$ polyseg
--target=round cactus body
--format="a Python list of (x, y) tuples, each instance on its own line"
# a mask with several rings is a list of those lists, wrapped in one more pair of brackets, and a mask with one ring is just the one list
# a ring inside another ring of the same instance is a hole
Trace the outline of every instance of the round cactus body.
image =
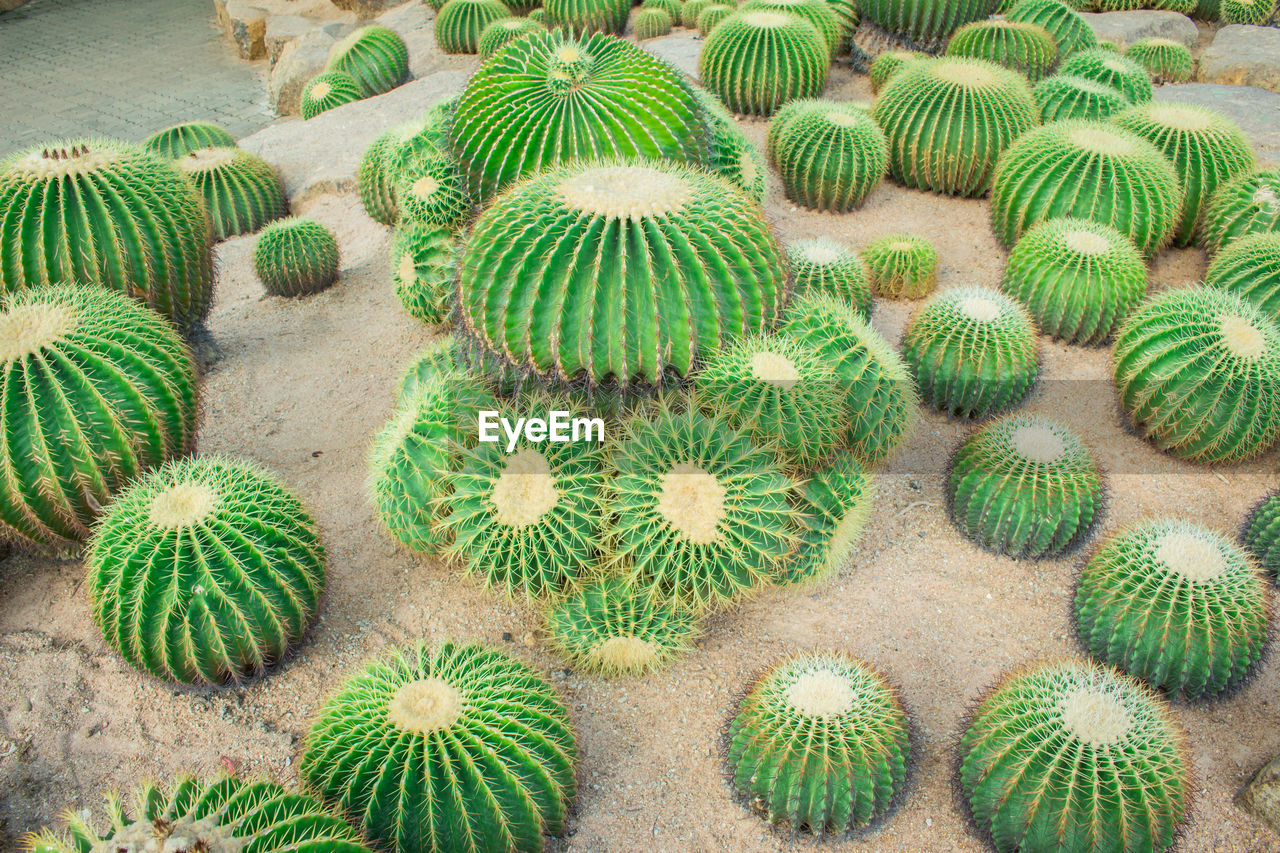
[(712, 3), (702, 9), (698, 16), (697, 27), (699, 34), (703, 39), (707, 38), (715, 26), (734, 13), (735, 7), (727, 4), (719, 3)]
[(418, 158), (411, 168), (405, 171), (396, 187), (395, 196), (400, 222), (404, 224), (420, 224), (459, 231), (470, 217), (472, 204), (465, 180), (454, 160), (446, 155), (430, 155)]
[(539, 26), (545, 26), (546, 22), (546, 13), (544, 8), (538, 7), (529, 12), (526, 16), (526, 19), (532, 22), (539, 24)]
[(634, 34), (639, 41), (668, 35), (672, 28), (672, 20), (668, 13), (658, 8), (644, 8), (637, 13), (634, 23)]
[(1244, 545), (1250, 555), (1254, 557), (1273, 581), (1280, 577), (1280, 490), (1268, 495), (1254, 507), (1246, 520), (1241, 536)]
[(1096, 48), (1078, 52), (1064, 59), (1059, 69), (1060, 74), (1083, 77), (1110, 86), (1123, 94), (1131, 103), (1139, 104), (1151, 101), (1153, 96), (1153, 87), (1149, 76), (1143, 67), (1132, 60), (1105, 49)]
[(1147, 271), (1143, 258), (1130, 239), (1112, 227), (1087, 220), (1052, 219), (1031, 228), (1011, 250), (1002, 284), (1005, 292), (1021, 301), (1035, 318), (1041, 331), (1070, 343), (1096, 345), (1107, 340), (1146, 292)]
[(212, 301), (213, 276), (209, 228), (200, 194), (172, 165), (134, 147), (105, 140), (81, 141), (21, 152), (0, 163), (0, 286), (8, 292), (47, 283), (74, 282), (99, 285), (140, 299), (185, 331), (203, 320)]
[(680, 20), (682, 9), (682, 4), (681, 0), (645, 0), (641, 5), (641, 9), (651, 8), (658, 9), (665, 12), (673, 22)]
[(1236, 685), (1259, 663), (1266, 641), (1270, 608), (1266, 577), (1239, 546), (1212, 530), (1180, 520), (1155, 520), (1138, 524), (1109, 539), (1088, 562), (1078, 582), (1075, 600), (1075, 617), (1078, 634), (1094, 656), (1149, 682), (1153, 686), (1194, 698), (1217, 696)]
[(854, 453), (843, 453), (826, 466), (813, 473), (798, 490), (799, 530), (797, 548), (775, 575), (777, 582), (795, 584), (831, 576), (848, 564), (871, 510), (875, 487)]
[(794, 15), (807, 21), (821, 34), (828, 45), (833, 57), (840, 45), (841, 24), (832, 8), (826, 0), (747, 0), (739, 5), (740, 12), (757, 10), (783, 12)]
[(935, 45), (940, 48), (947, 38), (962, 25), (986, 18), (996, 10), (1000, 0), (859, 0), (858, 5), (863, 21), (871, 23), (924, 49)]
[(286, 214), (288, 207), (281, 182), (267, 162), (258, 156), (237, 148), (218, 147), (198, 149), (174, 162), (178, 169), (190, 178), (202, 196), (209, 215), (212, 235), (214, 241), (222, 241), (234, 236), (259, 230), (263, 225)]
[(991, 19), (967, 24), (954, 32), (947, 44), (946, 55), (987, 60), (1023, 74), (1032, 82), (1042, 79), (1056, 64), (1058, 57), (1057, 44), (1047, 30), (1036, 24), (998, 19)]
[(940, 294), (922, 308), (907, 327), (902, 346), (903, 356), (912, 371), (924, 400), (938, 409), (960, 417), (981, 418), (1016, 404), (1027, 394), (1037, 375), (1039, 359), (1034, 322), (1024, 306), (999, 291), (980, 287), (960, 287)]
[(1257, 26), (1265, 25), (1275, 12), (1276, 6), (1275, 0), (1221, 0), (1219, 7), (1219, 19), (1226, 24), (1239, 24)]
[(206, 122), (189, 122), (175, 125), (154, 134), (142, 143), (143, 149), (166, 159), (177, 159), (199, 149), (209, 147), (236, 147), (236, 139), (221, 126)]
[(568, 713), (550, 685), (533, 669), (504, 653), (474, 645), (443, 644), (433, 649), (417, 646), (372, 660), (329, 699), (313, 724), (298, 769), (303, 782), (323, 800), (342, 812), (382, 849), (397, 853), (444, 850), (466, 853), (535, 853), (544, 849), (544, 834), (559, 834), (575, 792), (576, 745)]
[(1235, 293), (1252, 303), (1273, 320), (1280, 324), (1280, 233), (1269, 232), (1247, 235), (1234, 241), (1215, 256), (1205, 275), (1205, 283)]
[(888, 138), (890, 171), (893, 178), (909, 187), (962, 196), (982, 196), (988, 191), (999, 156), (1018, 137), (1037, 123), (1037, 108), (1025, 76), (985, 60), (945, 57), (912, 63), (891, 78), (877, 98), (872, 114)]
[(878, 93), (891, 77), (908, 64), (915, 61), (930, 58), (925, 54), (920, 52), (908, 50), (890, 50), (881, 53), (875, 57), (868, 69), (868, 75), (873, 93)]
[(993, 229), (1004, 246), (1012, 247), (1026, 230), (1045, 219), (1075, 217), (1108, 224), (1130, 237), (1148, 258), (1170, 241), (1181, 215), (1182, 193), (1177, 173), (1162, 152), (1146, 140), (1122, 128), (1090, 122), (1062, 121), (1029, 131), (1012, 144), (1000, 161), (992, 187), (991, 210)]
[(0, 399), (0, 421), (9, 426), (0, 461), (6, 473), (0, 485), (0, 531), (6, 539), (50, 549), (72, 548), (88, 537), (90, 525), (115, 494), (136, 477), (193, 447), (196, 417), (196, 375), (189, 352), (167, 321), (126, 296), (94, 287), (51, 284), (6, 295), (0, 305), (0, 348), (7, 391)]
[(1085, 850), (1109, 853), (1167, 850), (1173, 843), (1190, 804), (1190, 760), (1181, 734), (1166, 703), (1131, 678), (1092, 664), (1067, 660), (1015, 670), (980, 706), (961, 741), (961, 785), (975, 821), (1001, 853)]
[(490, 22), (482, 31), (477, 44), (477, 55), (482, 60), (488, 59), (509, 43), (532, 33), (542, 32), (545, 28), (539, 23), (526, 18), (505, 18)]
[(719, 23), (707, 36), (699, 57), (699, 76), (705, 86), (717, 95), (728, 108), (738, 113), (769, 116), (790, 99), (816, 97), (826, 84), (830, 56), (828, 42), (808, 21), (785, 12), (757, 10), (735, 13)]
[(1059, 0), (1018, 0), (1009, 10), (1006, 16), (1010, 21), (1034, 24), (1043, 27), (1053, 38), (1057, 46), (1059, 63), (1078, 51), (1097, 47), (1098, 41), (1092, 28), (1074, 9)]
[(453, 307), (453, 289), (452, 278), (459, 243), (452, 229), (421, 223), (406, 223), (397, 228), (391, 244), (392, 278), (396, 293), (402, 305), (411, 316), (429, 325), (442, 324), (450, 317)]
[(806, 207), (821, 211), (847, 212), (858, 206), (879, 183), (886, 169), (888, 154), (885, 136), (870, 115), (855, 106), (828, 104), (825, 109), (806, 111), (789, 120), (777, 139), (776, 157), (787, 197)]
[(872, 288), (877, 295), (895, 299), (918, 299), (930, 293), (935, 287), (938, 271), (938, 253), (929, 241), (917, 235), (903, 233), (887, 235), (868, 244), (861, 253), (869, 271)]
[(1204, 209), (1200, 237), (1211, 254), (1217, 253), (1233, 241), (1252, 233), (1280, 232), (1280, 168), (1238, 175), (1226, 181), (1215, 190)]
[(713, 173), (725, 178), (763, 205), (766, 195), (768, 166), (760, 152), (739, 128), (733, 116), (716, 97), (700, 87), (695, 87), (694, 92), (703, 110), (703, 117), (710, 131), (711, 154), (708, 167)]
[(679, 22), (682, 27), (689, 29), (697, 29), (698, 18), (702, 10), (712, 4), (712, 0), (686, 0), (681, 7), (681, 17)]
[(1124, 51), (1124, 56), (1141, 65), (1157, 83), (1184, 83), (1190, 80), (1194, 72), (1194, 60), (1188, 47), (1180, 42), (1162, 38), (1150, 37), (1133, 42)]
[(1063, 74), (1056, 74), (1039, 81), (1033, 90), (1043, 124), (1065, 120), (1103, 121), (1131, 106), (1131, 102), (1119, 91), (1108, 85), (1079, 76)]
[(624, 30), (631, 5), (630, 0), (551, 0), (544, 4), (549, 25), (553, 27), (563, 27), (576, 36), (586, 36), (597, 33), (621, 35)]
[(875, 668), (840, 652), (805, 652), (786, 658), (769, 669), (745, 697), (729, 730), (729, 758), (736, 790), (763, 809), (770, 821), (817, 833), (841, 833), (865, 825), (886, 813), (904, 786), (910, 751), (908, 720), (895, 691)]
[(464, 346), (454, 335), (446, 334), (435, 338), (418, 352), (403, 374), (398, 387), (397, 406), (412, 398), (420, 387), (429, 379), (440, 375), (448, 375), (459, 370), (464, 360)]
[(988, 425), (965, 441), (952, 460), (946, 492), (954, 523), (968, 537), (984, 547), (1012, 557), (1053, 557), (1072, 547), (1086, 535), (1101, 508), (1102, 492), (1100, 473), (1088, 450), (1073, 431), (1046, 419), (1013, 414)]
[(326, 70), (347, 72), (357, 81), (365, 98), (382, 94), (403, 84), (410, 76), (408, 48), (400, 35), (386, 26), (370, 25), (358, 28), (337, 44), (332, 50)]
[(834, 13), (839, 26), (838, 49), (834, 52), (848, 54), (850, 51), (850, 37), (857, 28), (860, 22), (860, 13), (855, 0), (824, 0)]
[(314, 220), (296, 217), (277, 221), (263, 230), (255, 245), (253, 258), (255, 271), (267, 291), (275, 296), (294, 297), (316, 293), (329, 287), (337, 279), (340, 256), (339, 246), (332, 231)]
[(396, 193), (397, 186), (409, 172), (418, 172), (422, 161), (438, 159), (445, 144), (438, 126), (440, 115), (445, 110), (439, 105), (422, 118), (396, 126), (376, 138), (364, 152), (357, 170), (357, 178), (362, 204), (371, 218), (384, 225), (395, 225), (400, 215)]
[(1280, 326), (1240, 296), (1211, 287), (1165, 290), (1133, 311), (1118, 334), (1114, 354), (1114, 377), (1121, 401), (1138, 431), (1163, 450), (1193, 461), (1234, 462), (1253, 456), (1269, 447), (1280, 432)]
[(456, 54), (474, 54), (478, 52), (481, 34), (492, 22), (510, 17), (510, 9), (500, 0), (449, 0), (440, 10), (435, 19), (434, 32), (438, 44), (445, 53)]
[(1191, 15), (1197, 19), (1208, 22), (1214, 22), (1220, 20), (1220, 0), (1198, 0), (1196, 6)]
[(363, 92), (358, 81), (348, 73), (339, 71), (327, 71), (312, 79), (304, 88), (300, 98), (300, 111), (304, 120), (311, 119), (331, 109), (363, 99)]
[(795, 283), (795, 291), (800, 294), (811, 293), (828, 295), (845, 300), (865, 319), (870, 317), (873, 305), (871, 285), (862, 259), (857, 253), (830, 239), (821, 237), (791, 243), (786, 249)]

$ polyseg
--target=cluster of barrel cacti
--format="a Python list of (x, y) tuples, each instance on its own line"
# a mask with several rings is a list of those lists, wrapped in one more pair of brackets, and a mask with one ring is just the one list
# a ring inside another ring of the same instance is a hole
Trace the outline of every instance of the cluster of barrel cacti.
[(326, 68), (304, 87), (300, 101), (300, 111), (303, 119), (311, 119), (333, 108), (384, 93), (406, 82), (410, 74), (408, 47), (397, 32), (381, 25), (372, 24), (356, 29), (332, 47)]

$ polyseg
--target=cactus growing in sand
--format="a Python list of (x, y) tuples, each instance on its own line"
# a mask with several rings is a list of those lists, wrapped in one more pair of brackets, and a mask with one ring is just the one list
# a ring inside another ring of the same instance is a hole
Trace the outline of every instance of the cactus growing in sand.
[(1108, 85), (1082, 77), (1059, 73), (1041, 80), (1033, 90), (1042, 123), (1047, 124), (1063, 120), (1103, 121), (1131, 106), (1131, 102), (1118, 90)]
[(263, 158), (237, 148), (200, 148), (174, 161), (175, 166), (191, 179), (202, 196), (209, 216), (213, 240), (220, 241), (242, 234), (257, 231), (265, 224), (286, 214), (288, 207), (281, 181)]
[(310, 294), (326, 289), (337, 279), (340, 251), (334, 234), (327, 228), (314, 220), (294, 217), (275, 222), (263, 230), (256, 241), (253, 257), (255, 271), (268, 293), (278, 296), (292, 297)]
[(905, 50), (888, 50), (879, 54), (871, 63), (868, 70), (868, 75), (873, 93), (878, 93), (891, 77), (908, 64), (916, 60), (927, 59), (928, 55), (917, 51)]
[(1280, 577), (1280, 491), (1274, 491), (1261, 500), (1251, 511), (1241, 532), (1241, 539), (1246, 549), (1258, 562), (1270, 578), (1274, 581)]
[(339, 71), (327, 71), (315, 77), (304, 87), (300, 99), (300, 112), (304, 120), (309, 120), (333, 108), (363, 99), (363, 92), (358, 81), (348, 73)]
[(736, 12), (717, 24), (707, 36), (699, 57), (699, 76), (705, 86), (714, 93), (735, 113), (769, 116), (788, 100), (818, 96), (825, 84), (829, 67), (830, 49), (827, 41), (811, 23), (787, 12), (757, 10)]
[(405, 223), (397, 228), (391, 244), (392, 280), (398, 299), (409, 314), (422, 322), (432, 325), (443, 324), (449, 317), (453, 308), (453, 285), (452, 280), (459, 241), (451, 229), (424, 223)]
[(710, 131), (710, 159), (708, 165), (709, 170), (739, 187), (754, 199), (763, 204), (767, 190), (766, 176), (768, 171), (767, 163), (756, 147), (738, 127), (733, 117), (716, 97), (700, 87), (695, 87), (694, 92), (703, 111), (703, 117)]
[(641, 9), (650, 8), (654, 8), (665, 12), (673, 23), (681, 19), (682, 5), (681, 0), (645, 0), (641, 5)]
[(1149, 37), (1133, 42), (1124, 51), (1124, 56), (1141, 65), (1157, 83), (1183, 83), (1190, 80), (1194, 71), (1194, 60), (1188, 47), (1181, 42), (1163, 38)]
[(846, 300), (865, 319), (869, 318), (873, 304), (870, 282), (862, 258), (855, 252), (828, 238), (821, 237), (795, 242), (787, 246), (787, 254), (794, 279), (796, 292), (800, 294), (810, 293), (823, 294)]
[(434, 33), (438, 44), (445, 53), (456, 54), (477, 54), (482, 31), (495, 21), (510, 17), (512, 11), (500, 0), (449, 0), (438, 12), (434, 25)]
[(758, 10), (788, 13), (807, 21), (821, 34), (829, 46), (830, 51), (833, 57), (840, 46), (841, 32), (841, 25), (831, 5), (825, 0), (746, 0), (737, 7), (743, 12)]
[(401, 225), (420, 224), (459, 231), (470, 217), (472, 202), (463, 177), (455, 161), (446, 155), (426, 155), (416, 159), (411, 168), (404, 171), (395, 189), (396, 204)]
[(1057, 64), (1058, 52), (1056, 42), (1046, 29), (1036, 24), (996, 19), (968, 23), (951, 34), (946, 49), (946, 55), (990, 61), (1023, 74), (1033, 83), (1046, 75)]
[(540, 32), (545, 29), (539, 22), (524, 18), (506, 18), (493, 21), (483, 29), (477, 44), (477, 55), (482, 60), (488, 59), (512, 41), (533, 33)]
[(364, 99), (384, 93), (403, 84), (410, 76), (408, 48), (399, 34), (389, 28), (375, 24), (359, 27), (334, 46), (327, 65), (326, 71), (341, 71), (349, 74), (359, 83)]
[(393, 127), (373, 140), (363, 154), (357, 170), (357, 179), (362, 205), (371, 218), (384, 225), (395, 225), (399, 217), (399, 209), (396, 194), (397, 186), (408, 175), (419, 175), (424, 161), (438, 160), (446, 143), (440, 127), (447, 115), (449, 107), (447, 103), (437, 105), (421, 118)]
[(689, 29), (696, 29), (699, 16), (702, 10), (712, 4), (712, 0), (685, 0), (681, 8), (681, 16), (678, 23), (683, 27)]
[(1076, 52), (1096, 47), (1098, 40), (1092, 28), (1073, 8), (1059, 0), (1017, 0), (1005, 15), (1009, 21), (1034, 24), (1043, 27), (1053, 38), (1057, 46), (1059, 63), (1063, 61)]
[(582, 37), (597, 33), (610, 34), (622, 34), (632, 4), (627, 0), (551, 0), (544, 4), (548, 25), (558, 28), (563, 27), (576, 36)]
[(143, 149), (163, 158), (176, 159), (201, 148), (212, 147), (234, 147), (237, 141), (230, 133), (220, 126), (209, 122), (188, 122), (175, 125), (158, 132), (147, 138), (142, 144)]
[(1153, 87), (1149, 76), (1144, 68), (1134, 61), (1114, 52), (1100, 48), (1079, 51), (1064, 59), (1058, 70), (1060, 74), (1083, 77), (1110, 86), (1123, 94), (1131, 103), (1139, 104), (1151, 101), (1153, 96)]
[(1247, 235), (1232, 242), (1214, 257), (1205, 275), (1205, 283), (1235, 293), (1253, 303), (1267, 316), (1280, 324), (1280, 232), (1268, 232)]
[(666, 12), (659, 8), (642, 8), (637, 14), (634, 21), (634, 35), (639, 40), (645, 40), (662, 36), (669, 34), (672, 28), (672, 19)]
[(962, 25), (986, 18), (994, 12), (999, 4), (997, 0), (859, 0), (858, 5), (863, 21), (871, 23), (903, 40), (911, 47), (926, 50), (932, 47), (941, 48), (948, 36)]
[(851, 453), (842, 453), (827, 465), (814, 472), (798, 489), (798, 541), (796, 549), (774, 575), (775, 580), (782, 583), (801, 583), (833, 575), (847, 564), (860, 537), (864, 525), (870, 514), (875, 491), (874, 484), (857, 457)]
[(807, 110), (788, 120), (776, 139), (775, 156), (788, 198), (814, 210), (844, 212), (857, 207), (879, 183), (886, 169), (888, 154), (885, 136), (867, 111), (851, 105), (829, 104), (823, 109)]
[(926, 295), (935, 288), (938, 270), (938, 253), (929, 241), (917, 235), (903, 233), (887, 235), (867, 245), (862, 252), (862, 257), (869, 271), (872, 288), (877, 295), (895, 299), (917, 299)]
[(1280, 233), (1280, 168), (1268, 170), (1260, 170), (1238, 175), (1221, 184), (1213, 193), (1205, 205), (1199, 235), (1211, 255), (1220, 251), (1233, 241), (1252, 233)]

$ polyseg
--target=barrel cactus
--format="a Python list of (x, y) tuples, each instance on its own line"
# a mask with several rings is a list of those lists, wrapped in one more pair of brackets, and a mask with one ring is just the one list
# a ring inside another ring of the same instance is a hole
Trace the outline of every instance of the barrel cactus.
[(877, 55), (870, 65), (868, 71), (868, 75), (873, 93), (878, 93), (891, 77), (911, 62), (922, 59), (927, 59), (929, 55), (916, 51), (899, 49), (885, 51)]
[(210, 147), (235, 147), (236, 138), (219, 125), (207, 122), (188, 122), (175, 125), (158, 132), (147, 138), (141, 145), (144, 149), (165, 159), (177, 159), (201, 148)]
[(957, 288), (941, 293), (922, 308), (911, 321), (903, 338), (902, 351), (919, 387), (922, 398), (937, 409), (960, 417), (982, 418), (1020, 402), (1037, 377), (1039, 359), (1034, 322), (1024, 306), (999, 291), (973, 286)]
[(682, 9), (682, 4), (681, 0), (644, 0), (641, 4), (642, 9), (650, 8), (657, 9), (664, 11), (673, 22), (680, 20)]
[(94, 519), (132, 479), (193, 447), (196, 415), (196, 375), (188, 350), (166, 320), (122, 294), (79, 285), (46, 285), (6, 295), (0, 303), (0, 354), (4, 360), (7, 392), (0, 398), (0, 421), (11, 426), (3, 447), (4, 480), (0, 485), (0, 531), (5, 539), (49, 549), (71, 549), (87, 538)]
[(710, 132), (710, 157), (707, 168), (741, 189), (762, 205), (767, 193), (767, 180), (768, 166), (760, 152), (738, 126), (733, 116), (716, 97), (700, 87), (695, 87), (694, 92), (703, 111), (703, 118)]
[(1243, 549), (1218, 532), (1181, 520), (1152, 520), (1134, 525), (1108, 540), (1088, 562), (1079, 579), (1075, 599), (1075, 620), (1079, 635), (1092, 654), (1164, 690), (1194, 698), (1217, 696), (1239, 684), (1260, 661), (1267, 639), (1271, 603), (1264, 574)]
[(1169, 850), (1190, 807), (1190, 760), (1182, 734), (1165, 702), (1129, 677), (1089, 663), (1065, 660), (1026, 667), (1011, 673), (979, 707), (961, 741), (960, 783), (974, 820), (1000, 853), (1084, 850), (1111, 853)]
[(1117, 335), (1114, 356), (1114, 377), (1121, 401), (1138, 431), (1164, 450), (1191, 461), (1232, 462), (1251, 457), (1267, 449), (1280, 433), (1280, 326), (1240, 296), (1210, 287), (1167, 289), (1134, 310)]
[(743, 700), (729, 730), (729, 760), (736, 790), (762, 809), (772, 823), (789, 823), (793, 830), (806, 829), (815, 834), (838, 833), (866, 825), (886, 813), (904, 787), (910, 752), (909, 724), (898, 696), (883, 676), (870, 665), (842, 653), (817, 651), (794, 654), (768, 669)]
[(544, 4), (549, 26), (561, 27), (578, 36), (587, 36), (595, 33), (619, 34), (623, 32), (631, 5), (630, 0), (551, 0)]
[(495, 21), (510, 17), (510, 9), (500, 0), (449, 0), (440, 10), (435, 19), (434, 32), (438, 44), (444, 52), (452, 54), (474, 54), (478, 52), (481, 33)]
[(1060, 121), (1028, 132), (1015, 141), (1001, 159), (992, 185), (991, 214), (993, 229), (1004, 246), (1011, 247), (1027, 229), (1048, 218), (1075, 217), (1108, 224), (1130, 237), (1148, 258), (1171, 240), (1181, 214), (1183, 196), (1177, 173), (1162, 152), (1146, 140), (1120, 127), (1080, 121)]
[(735, 7), (724, 3), (712, 3), (702, 9), (698, 16), (697, 27), (700, 36), (705, 39), (718, 24), (734, 13)]
[(689, 29), (696, 29), (699, 16), (702, 10), (711, 5), (712, 0), (685, 0), (681, 8), (681, 15), (679, 23), (682, 27)]
[(883, 128), (889, 144), (890, 173), (894, 179), (909, 187), (962, 196), (982, 196), (988, 191), (999, 156), (1014, 140), (1037, 123), (1037, 108), (1026, 79), (1020, 74), (985, 60), (945, 57), (914, 62), (892, 77), (878, 96), (872, 112), (876, 122)]
[(1059, 61), (1063, 61), (1076, 52), (1097, 46), (1098, 40), (1092, 28), (1073, 8), (1059, 0), (1018, 0), (1008, 11), (1006, 17), (1010, 21), (1034, 24), (1043, 27), (1053, 38), (1057, 46)]
[(831, 6), (826, 0), (746, 0), (738, 6), (741, 11), (751, 11), (755, 10), (784, 12), (805, 20), (812, 24), (828, 44), (830, 52), (834, 56), (840, 46), (841, 38), (841, 24)]
[(798, 489), (798, 542), (795, 550), (775, 574), (775, 581), (794, 584), (829, 577), (847, 565), (871, 511), (875, 485), (857, 457), (851, 453), (841, 453), (828, 464), (814, 472)]
[(1194, 72), (1194, 60), (1188, 47), (1181, 42), (1155, 37), (1136, 40), (1124, 50), (1124, 56), (1139, 64), (1158, 83), (1184, 83), (1190, 80)]
[(409, 173), (418, 171), (421, 160), (441, 157), (440, 151), (446, 145), (437, 125), (441, 108), (437, 107), (425, 116), (396, 126), (375, 138), (363, 154), (357, 169), (357, 179), (362, 205), (371, 218), (384, 225), (395, 225), (399, 217), (399, 208), (396, 193), (398, 185)]
[(858, 5), (862, 19), (896, 36), (911, 47), (926, 50), (941, 48), (946, 39), (962, 25), (986, 18), (996, 10), (1000, 0), (859, 0)]
[(1276, 6), (1275, 0), (1221, 0), (1219, 7), (1219, 19), (1226, 24), (1238, 24), (1258, 26), (1266, 24), (1275, 12)]
[(1205, 275), (1205, 283), (1237, 294), (1254, 304), (1267, 316), (1280, 324), (1280, 233), (1270, 232), (1247, 235), (1231, 243), (1214, 257)]
[(1040, 119), (1045, 124), (1065, 120), (1103, 121), (1131, 106), (1131, 102), (1119, 91), (1108, 85), (1079, 76), (1063, 74), (1056, 74), (1039, 81), (1032, 91), (1038, 106)]
[(567, 710), (545, 679), (528, 666), (502, 652), (472, 644), (445, 643), (431, 649), (420, 645), (394, 651), (370, 662), (328, 700), (311, 727), (298, 770), (307, 787), (350, 819), (381, 849), (397, 853), (437, 850), (484, 853), (543, 851), (545, 834), (559, 834), (576, 791), (575, 773), (576, 745)]
[(699, 76), (705, 86), (714, 93), (734, 112), (768, 116), (790, 99), (817, 96), (825, 86), (829, 65), (829, 46), (823, 36), (807, 21), (785, 12), (757, 10), (735, 13), (718, 24), (707, 36), (699, 57)]
[(870, 273), (871, 285), (877, 295), (895, 299), (918, 299), (930, 293), (935, 288), (938, 271), (938, 253), (929, 241), (917, 235), (905, 233), (897, 233), (880, 238), (865, 246), (862, 256)]
[(482, 31), (477, 44), (477, 55), (482, 60), (488, 59), (509, 43), (532, 33), (542, 32), (544, 28), (540, 23), (524, 18), (505, 18), (490, 22)]
[(267, 162), (258, 156), (234, 147), (200, 148), (174, 162), (178, 169), (190, 178), (202, 196), (209, 216), (213, 240), (221, 241), (238, 235), (257, 231), (265, 224), (286, 214), (288, 207), (281, 182)]
[(672, 20), (668, 13), (658, 8), (646, 8), (640, 10), (636, 16), (633, 24), (635, 37), (639, 40), (645, 40), (667, 35), (672, 30)]
[(277, 296), (294, 297), (316, 293), (329, 287), (337, 278), (340, 255), (339, 247), (333, 232), (315, 220), (295, 217), (277, 221), (263, 230), (256, 241), (253, 257), (254, 267), (267, 292)]
[(395, 191), (396, 202), (400, 222), (407, 224), (422, 224), (459, 231), (470, 218), (472, 205), (465, 179), (454, 160), (445, 154), (422, 156), (403, 172)]
[(1132, 60), (1105, 49), (1096, 48), (1078, 52), (1064, 59), (1058, 73), (1082, 77), (1110, 86), (1123, 94), (1131, 103), (1139, 104), (1151, 101), (1153, 96), (1153, 87), (1149, 76), (1143, 67)]
[(871, 286), (863, 261), (857, 253), (830, 239), (820, 237), (796, 242), (787, 246), (787, 253), (797, 293), (825, 294), (845, 300), (865, 318), (869, 318), (873, 306)]
[(545, 9), (540, 6), (527, 13), (526, 19), (541, 26), (546, 26), (546, 14)]
[(1241, 539), (1248, 553), (1254, 558), (1273, 581), (1280, 577), (1280, 489), (1269, 494), (1256, 504), (1249, 514), (1241, 532)]
[(1219, 252), (1231, 242), (1247, 234), (1280, 232), (1280, 168), (1268, 170), (1261, 170), (1239, 175), (1225, 182), (1216, 189), (1204, 208), (1200, 237), (1211, 254)]
[(1011, 251), (1002, 282), (1003, 290), (1023, 303), (1036, 320), (1041, 331), (1070, 343), (1096, 345), (1107, 340), (1146, 292), (1147, 270), (1141, 254), (1129, 238), (1108, 225), (1069, 218), (1048, 220), (1028, 230)]
[(1057, 64), (1058, 52), (1056, 42), (1046, 29), (1036, 24), (998, 19), (991, 19), (967, 24), (954, 32), (947, 43), (946, 55), (990, 61), (1022, 74), (1034, 82), (1045, 76)]
[(451, 229), (425, 223), (406, 223), (397, 228), (391, 244), (392, 280), (398, 298), (408, 313), (416, 319), (429, 325), (437, 325), (445, 322), (453, 311), (453, 291), (452, 280), (459, 241)]
[(884, 134), (868, 113), (856, 107), (830, 104), (825, 110), (804, 112), (787, 123), (777, 140), (776, 157), (787, 197), (804, 206), (821, 211), (847, 212), (858, 206), (879, 183), (886, 169), (888, 152)]
[(356, 29), (335, 45), (330, 55), (326, 70), (347, 72), (357, 81), (365, 98), (382, 94), (403, 84), (410, 76), (408, 48), (400, 35), (387, 27), (374, 24)]
[(363, 92), (358, 81), (348, 73), (339, 71), (327, 71), (313, 78), (304, 88), (300, 97), (300, 112), (304, 120), (309, 120), (331, 109), (363, 99)]
[(0, 287), (8, 292), (45, 283), (74, 282), (99, 285), (140, 299), (185, 331), (203, 320), (212, 301), (213, 276), (209, 228), (200, 195), (175, 168), (135, 147), (105, 140), (83, 140), (21, 152), (0, 163)]

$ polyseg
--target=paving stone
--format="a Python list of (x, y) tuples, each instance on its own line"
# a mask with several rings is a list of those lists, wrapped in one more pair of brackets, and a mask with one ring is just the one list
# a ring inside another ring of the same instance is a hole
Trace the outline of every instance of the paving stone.
[(696, 81), (698, 78), (698, 60), (703, 43), (701, 39), (685, 33), (677, 33), (670, 35), (648, 40), (640, 44), (641, 48), (670, 63)]
[(1197, 78), (1203, 82), (1254, 86), (1280, 93), (1280, 28), (1237, 25), (1230, 25), (1219, 30), (1201, 58)]

